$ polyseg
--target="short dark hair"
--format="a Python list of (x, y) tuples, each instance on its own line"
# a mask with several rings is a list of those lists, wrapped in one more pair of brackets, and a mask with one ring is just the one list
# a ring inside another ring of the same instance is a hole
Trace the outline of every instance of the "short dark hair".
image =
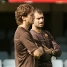
[(25, 16), (26, 17), (30, 12), (34, 10), (34, 7), (32, 5), (28, 4), (22, 4), (18, 6), (15, 12), (15, 17), (17, 25), (18, 25), (22, 24), (20, 23), (23, 22), (22, 16)]
[(34, 13), (37, 12), (40, 14), (44, 12), (40, 9), (39, 8), (35, 8), (34, 11)]

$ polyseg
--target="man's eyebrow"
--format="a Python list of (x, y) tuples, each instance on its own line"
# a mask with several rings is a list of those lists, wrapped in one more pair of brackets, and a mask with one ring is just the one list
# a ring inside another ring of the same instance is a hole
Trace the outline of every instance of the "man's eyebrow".
[(43, 17), (35, 18), (37, 19), (44, 18), (44, 15)]

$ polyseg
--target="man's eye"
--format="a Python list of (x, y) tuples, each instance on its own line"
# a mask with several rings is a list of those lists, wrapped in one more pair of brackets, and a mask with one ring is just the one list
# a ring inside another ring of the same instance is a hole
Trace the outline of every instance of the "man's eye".
[(29, 15), (32, 16), (33, 16), (33, 14)]
[(44, 17), (41, 18), (44, 19)]
[(41, 17), (36, 19), (40, 20), (38, 19), (44, 19), (44, 17)]
[(36, 18), (39, 20), (41, 18)]

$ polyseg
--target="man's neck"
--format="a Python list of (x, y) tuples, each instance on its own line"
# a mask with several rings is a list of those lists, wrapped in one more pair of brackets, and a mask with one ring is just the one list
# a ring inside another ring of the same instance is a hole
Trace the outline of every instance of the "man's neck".
[(21, 27), (22, 27), (27, 30), (29, 29), (29, 25), (22, 24), (18, 26)]
[(37, 33), (41, 33), (42, 31), (42, 29), (40, 28), (32, 27), (32, 30), (36, 31)]

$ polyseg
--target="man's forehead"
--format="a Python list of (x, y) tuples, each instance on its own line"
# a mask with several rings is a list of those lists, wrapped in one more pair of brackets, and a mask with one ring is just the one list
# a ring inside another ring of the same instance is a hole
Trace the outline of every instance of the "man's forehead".
[(36, 13), (38, 12), (34, 13), (34, 15), (35, 17), (40, 16), (44, 16), (43, 13)]

